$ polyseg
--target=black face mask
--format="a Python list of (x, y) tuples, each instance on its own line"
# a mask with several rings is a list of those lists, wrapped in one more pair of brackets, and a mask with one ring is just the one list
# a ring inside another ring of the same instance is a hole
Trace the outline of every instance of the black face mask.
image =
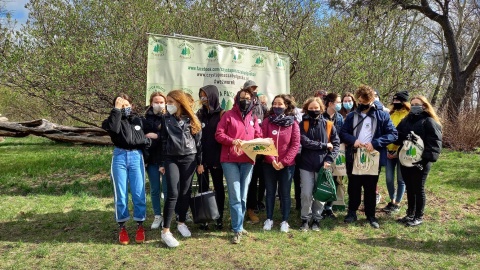
[(364, 111), (370, 108), (370, 104), (364, 105), (366, 104), (359, 104), (358, 107), (359, 111)]
[(245, 111), (249, 108), (250, 102), (251, 101), (244, 100), (240, 100), (239, 105), (241, 111)]
[(401, 103), (393, 103), (393, 107), (395, 110), (399, 110), (403, 108), (403, 104)]
[(308, 110), (307, 112), (310, 117), (314, 119), (318, 117), (321, 113), (319, 110)]

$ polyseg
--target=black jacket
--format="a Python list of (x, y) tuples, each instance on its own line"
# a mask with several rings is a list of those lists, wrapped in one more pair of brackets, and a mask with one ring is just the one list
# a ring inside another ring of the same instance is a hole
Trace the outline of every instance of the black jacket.
[(145, 150), (151, 144), (151, 140), (145, 137), (143, 130), (143, 123), (141, 118), (135, 115), (131, 115), (127, 117), (122, 116), (121, 109), (113, 108), (108, 118), (102, 122), (102, 128), (108, 132), (114, 145), (119, 148), (130, 150), (136, 149)]
[[(332, 163), (338, 153), (340, 142), (335, 126), (332, 127), (330, 141), (333, 146), (332, 152), (327, 149), (328, 137), (326, 133), (326, 122), (322, 115), (318, 119), (313, 119), (308, 115), (304, 113), (302, 122), (299, 124), (300, 130), (300, 142), (302, 147), (300, 164), (298, 164), (299, 168), (311, 172), (318, 172), (323, 166), (326, 161)], [(309, 126), (308, 131), (305, 131), (304, 122), (309, 120)]]
[[(159, 135), (160, 133), (163, 114), (155, 114), (150, 106), (145, 114), (144, 129), (144, 134), (151, 133), (155, 133)], [(161, 155), (162, 157), (162, 151), (160, 137), (157, 139), (152, 139), (152, 143), (148, 150), (148, 159), (146, 159), (146, 163), (153, 164), (160, 164), (162, 160)]]
[(196, 158), (197, 164), (202, 164), (202, 158), (201, 131), (195, 135), (192, 136), (190, 120), (187, 116), (182, 116), (180, 120), (168, 113), (162, 117), (160, 136), (164, 157), (163, 155), (162, 160), (168, 159), (169, 156), (180, 156), (196, 154)]
[(219, 93), (217, 87), (213, 85), (208, 85), (201, 88), (207, 95), (208, 101), (208, 106), (202, 106), (197, 112), (197, 116), (201, 122), (202, 128), (202, 136), (201, 140), (202, 148), (209, 150), (207, 151), (202, 151), (202, 159), (203, 165), (215, 167), (221, 167), (220, 160), (221, 144), (216, 141), (215, 136), (217, 126), (223, 113), (223, 109), (220, 107), (219, 98)]
[(424, 144), (424, 150), (422, 154), (422, 160), (426, 160), (430, 162), (435, 162), (438, 158), (441, 151), (442, 143), (442, 133), (441, 126), (432, 118), (425, 112), (420, 113), (422, 114), (417, 115), (409, 114), (398, 124), (397, 128), (399, 135), (398, 140), (394, 143), (397, 145), (403, 146), (403, 142), (408, 134), (412, 131), (419, 136), (423, 140)]

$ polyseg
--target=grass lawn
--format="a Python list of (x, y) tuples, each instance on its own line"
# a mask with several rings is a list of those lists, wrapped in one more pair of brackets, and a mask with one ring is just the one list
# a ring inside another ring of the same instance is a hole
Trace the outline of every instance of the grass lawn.
[[(337, 213), (337, 220), (326, 220), (321, 223), (321, 231), (303, 233), (297, 230), (300, 223), (299, 213), (292, 208), (290, 220), (291, 230), (286, 234), (279, 232), (279, 210), (277, 205), (274, 230), (267, 232), (262, 231), (265, 212), (260, 213), (261, 224), (244, 226), (251, 234), (238, 245), (229, 244), (232, 234), (229, 230), (201, 232), (196, 225), (190, 224), (192, 238), (183, 240), (175, 228), (171, 229), (182, 245), (175, 249), (167, 249), (160, 241), (160, 232), (149, 230), (153, 215), (150, 201), (148, 201), (147, 240), (145, 244), (132, 244), (125, 246), (117, 245), (117, 226), (114, 219), (112, 190), (109, 175), (112, 147), (78, 146), (57, 143), (41, 138), (29, 137), (20, 139), (8, 138), (0, 146), (0, 269), (118, 269), (122, 268), (141, 269), (187, 268), (256, 269), (304, 268), (313, 269), (480, 269), (480, 155), (445, 151), (434, 165), (427, 181), (427, 202), (425, 224), (416, 228), (406, 228), (393, 220), (406, 212), (404, 206), (398, 216), (387, 216), (379, 211), (386, 203), (385, 199), (376, 207), (381, 228), (377, 230), (371, 228), (361, 212), (357, 224), (351, 225), (342, 224), (345, 213)], [(387, 198), (384, 175), (381, 175), (379, 185), (383, 198)], [(135, 228), (132, 220), (126, 225), (133, 239)], [(229, 210), (227, 206), (225, 225), (228, 229)]]

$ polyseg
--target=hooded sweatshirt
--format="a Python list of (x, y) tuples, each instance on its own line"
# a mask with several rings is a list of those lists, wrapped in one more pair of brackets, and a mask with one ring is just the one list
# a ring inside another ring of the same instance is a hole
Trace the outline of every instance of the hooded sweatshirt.
[(239, 107), (240, 95), (240, 90), (236, 96), (233, 108), (225, 113), (218, 124), (217, 129), (215, 134), (215, 138), (222, 146), (220, 160), (222, 162), (247, 163), (255, 163), (244, 153), (238, 156), (234, 149), (234, 145), (232, 144), (235, 139), (238, 139), (246, 141), (262, 137), (262, 133), (258, 122), (256, 118), (252, 116), (253, 101), (251, 102), (249, 108), (244, 112), (241, 111)]
[(212, 85), (208, 85), (201, 88), (200, 87), (200, 91), (204, 91), (206, 93), (208, 101), (208, 105), (203, 105), (197, 112), (197, 116), (201, 123), (202, 129), (202, 138), (201, 140), (203, 149), (208, 150), (202, 152), (203, 158), (202, 157), (203, 165), (215, 167), (221, 167), (220, 160), (221, 144), (216, 141), (215, 136), (216, 131), (217, 127), (222, 115), (223, 110), (220, 106), (219, 99), (219, 92), (216, 86)]

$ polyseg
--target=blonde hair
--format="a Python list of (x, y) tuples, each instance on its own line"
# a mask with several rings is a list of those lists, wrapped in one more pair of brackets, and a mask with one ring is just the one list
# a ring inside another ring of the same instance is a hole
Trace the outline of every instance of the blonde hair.
[(181, 108), (180, 108), (182, 113), (186, 114), (191, 120), (191, 131), (193, 135), (198, 134), (201, 130), (201, 126), (199, 121), (195, 114), (193, 112), (192, 105), (191, 107), (191, 102), (185, 93), (181, 90), (171, 90), (167, 95), (167, 97), (170, 97), (180, 104)]
[(426, 97), (421, 95), (416, 95), (418, 96), (414, 96), (410, 101), (411, 104), (412, 100), (417, 99), (422, 101), (424, 107), (424, 111), (428, 113), (430, 117), (434, 119), (440, 126), (442, 125), (440, 119), (436, 113), (435, 110)]
[(308, 106), (313, 102), (317, 102), (320, 106), (321, 113), (323, 113), (325, 110), (325, 106), (321, 98), (319, 97), (310, 97), (312, 98), (308, 98), (303, 105), (302, 109), (303, 111), (303, 113), (307, 113), (308, 110)]

